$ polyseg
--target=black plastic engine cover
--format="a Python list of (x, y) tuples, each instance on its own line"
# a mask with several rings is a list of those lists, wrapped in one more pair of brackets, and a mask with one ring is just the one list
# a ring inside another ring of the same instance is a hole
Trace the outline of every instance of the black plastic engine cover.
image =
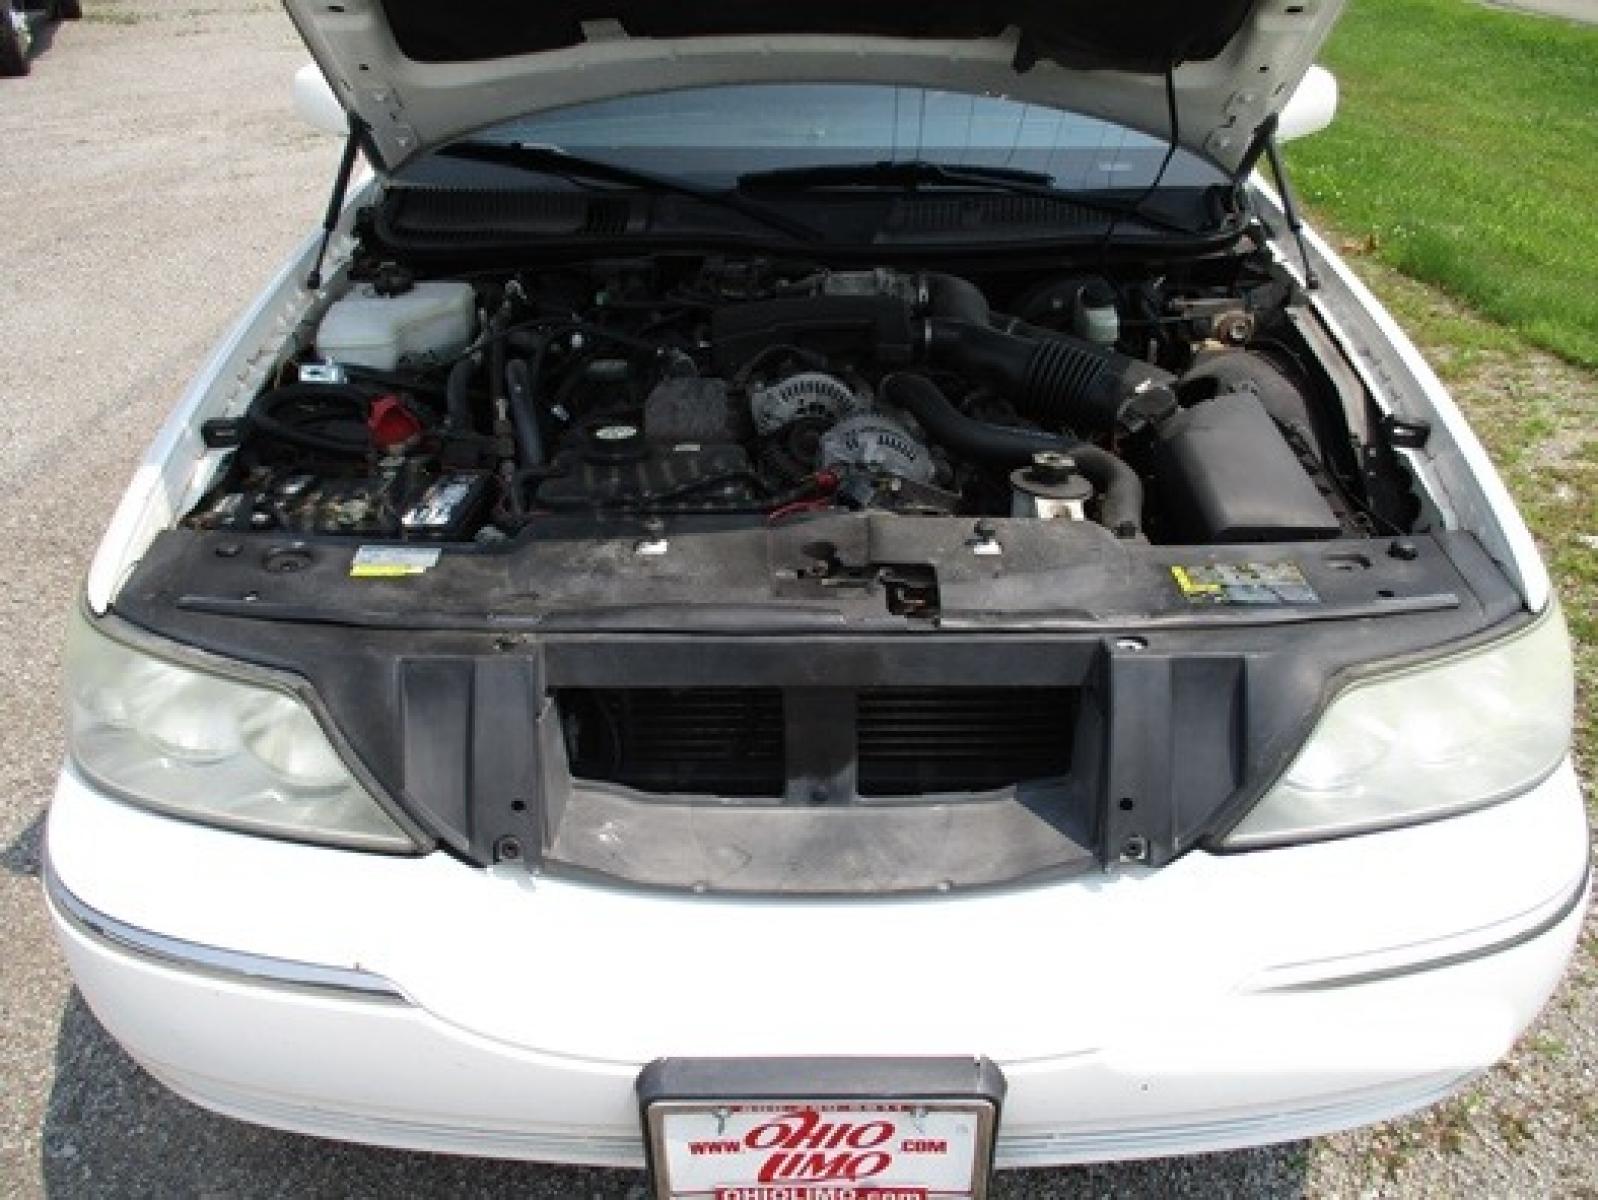
[(867, 356), (884, 365), (901, 365), (913, 360), (916, 341), (909, 305), (897, 297), (841, 295), (776, 299), (729, 306), (717, 310), (712, 319), (712, 338), (717, 369), (729, 376), (762, 351), (775, 346), (797, 344), (833, 357)]
[(712, 509), (747, 494), (750, 459), (742, 447), (732, 444), (693, 444), (669, 446), (651, 444), (640, 446), (640, 456), (630, 461), (597, 462), (579, 446), (563, 451), (555, 458), (554, 473), (539, 485), (536, 495), (541, 506), (564, 511), (594, 508), (647, 507), (655, 503), (670, 509), (702, 507)]
[(1242, 391), (1219, 396), (1178, 413), (1160, 427), (1157, 461), (1158, 484), (1165, 512), (1183, 537), (1196, 542), (1225, 543), (1286, 541), (1337, 537), (1342, 531), (1341, 523), (1254, 392)]

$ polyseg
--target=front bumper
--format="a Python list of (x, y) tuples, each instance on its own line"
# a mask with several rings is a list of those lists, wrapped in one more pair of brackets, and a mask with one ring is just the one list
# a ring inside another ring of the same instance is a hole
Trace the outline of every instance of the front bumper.
[(997, 1149), (998, 1166), (1016, 1167), (1197, 1152), (1297, 1138), (1386, 1118), (1432, 1102), (1500, 1058), (1545, 1002), (1567, 961), (1586, 910), (1588, 849), (1584, 808), (1569, 764), (1523, 797), (1476, 813), (1384, 834), (1243, 855), (1192, 854), (1158, 871), (1134, 869), (1001, 893), (906, 900), (770, 901), (651, 894), (465, 865), (443, 854), (401, 859), (300, 846), (177, 822), (110, 800), (64, 771), (49, 822), (49, 880), (55, 926), (83, 994), (113, 1036), (172, 1089), (231, 1116), (311, 1134), (418, 1149), (633, 1167), (643, 1165), (633, 1080), (654, 1057), (988, 1055), (1010, 1082)]

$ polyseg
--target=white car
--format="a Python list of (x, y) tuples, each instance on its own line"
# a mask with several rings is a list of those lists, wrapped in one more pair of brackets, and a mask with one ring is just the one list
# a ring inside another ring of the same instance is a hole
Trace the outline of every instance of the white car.
[(351, 135), (328, 219), (204, 366), (139, 470), (95, 558), (69, 641), (70, 745), (48, 824), (47, 896), (72, 973), (102, 1023), (154, 1076), (202, 1105), (249, 1121), (353, 1142), (648, 1170), (660, 1200), (981, 1197), (995, 1169), (1217, 1150), (1321, 1134), (1430, 1105), (1498, 1061), (1545, 1003), (1572, 951), (1588, 898), (1587, 822), (1571, 763), (1572, 669), (1566, 630), (1532, 540), (1474, 435), (1400, 329), (1319, 238), (1297, 226), (1274, 144), (1329, 121), (1336, 87), (1311, 61), (1342, 6), (1335, 0), (895, 5), (512, 5), (464, 0), (288, 0), (317, 68), (299, 80), (302, 111)]

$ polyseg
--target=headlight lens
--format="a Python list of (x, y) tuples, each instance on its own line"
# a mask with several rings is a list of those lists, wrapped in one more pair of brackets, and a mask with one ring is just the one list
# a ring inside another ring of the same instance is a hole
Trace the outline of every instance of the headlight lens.
[(416, 845), (349, 770), (306, 704), (287, 692), (210, 673), (145, 653), (102, 634), (80, 611), (71, 622), (66, 655), (70, 755), (85, 777), (112, 792), (172, 815), (270, 835), (388, 851), (413, 851)]
[(1556, 608), (1526, 631), (1481, 650), (1355, 685), (1334, 699), (1293, 764), (1224, 840), (1229, 848), (1253, 848), (1397, 826), (1480, 807), (1522, 792), (1552, 771), (1567, 754), (1572, 734), (1574, 684), (1572, 660), (1563, 618)]

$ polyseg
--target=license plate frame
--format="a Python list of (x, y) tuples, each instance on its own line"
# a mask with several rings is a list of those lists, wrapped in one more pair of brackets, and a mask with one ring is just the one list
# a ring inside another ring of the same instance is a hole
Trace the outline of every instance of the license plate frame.
[[(985, 1058), (713, 1059), (658, 1059), (639, 1074), (637, 1088), (652, 1194), (655, 1200), (987, 1200), (1005, 1082), (1001, 1071)], [(705, 1142), (685, 1139), (684, 1131), (710, 1132), (716, 1156), (696, 1157), (688, 1149)], [(969, 1137), (969, 1177), (958, 1150)], [(914, 1172), (932, 1176), (918, 1185)], [(715, 1139), (716, 1130), (739, 1135)]]

